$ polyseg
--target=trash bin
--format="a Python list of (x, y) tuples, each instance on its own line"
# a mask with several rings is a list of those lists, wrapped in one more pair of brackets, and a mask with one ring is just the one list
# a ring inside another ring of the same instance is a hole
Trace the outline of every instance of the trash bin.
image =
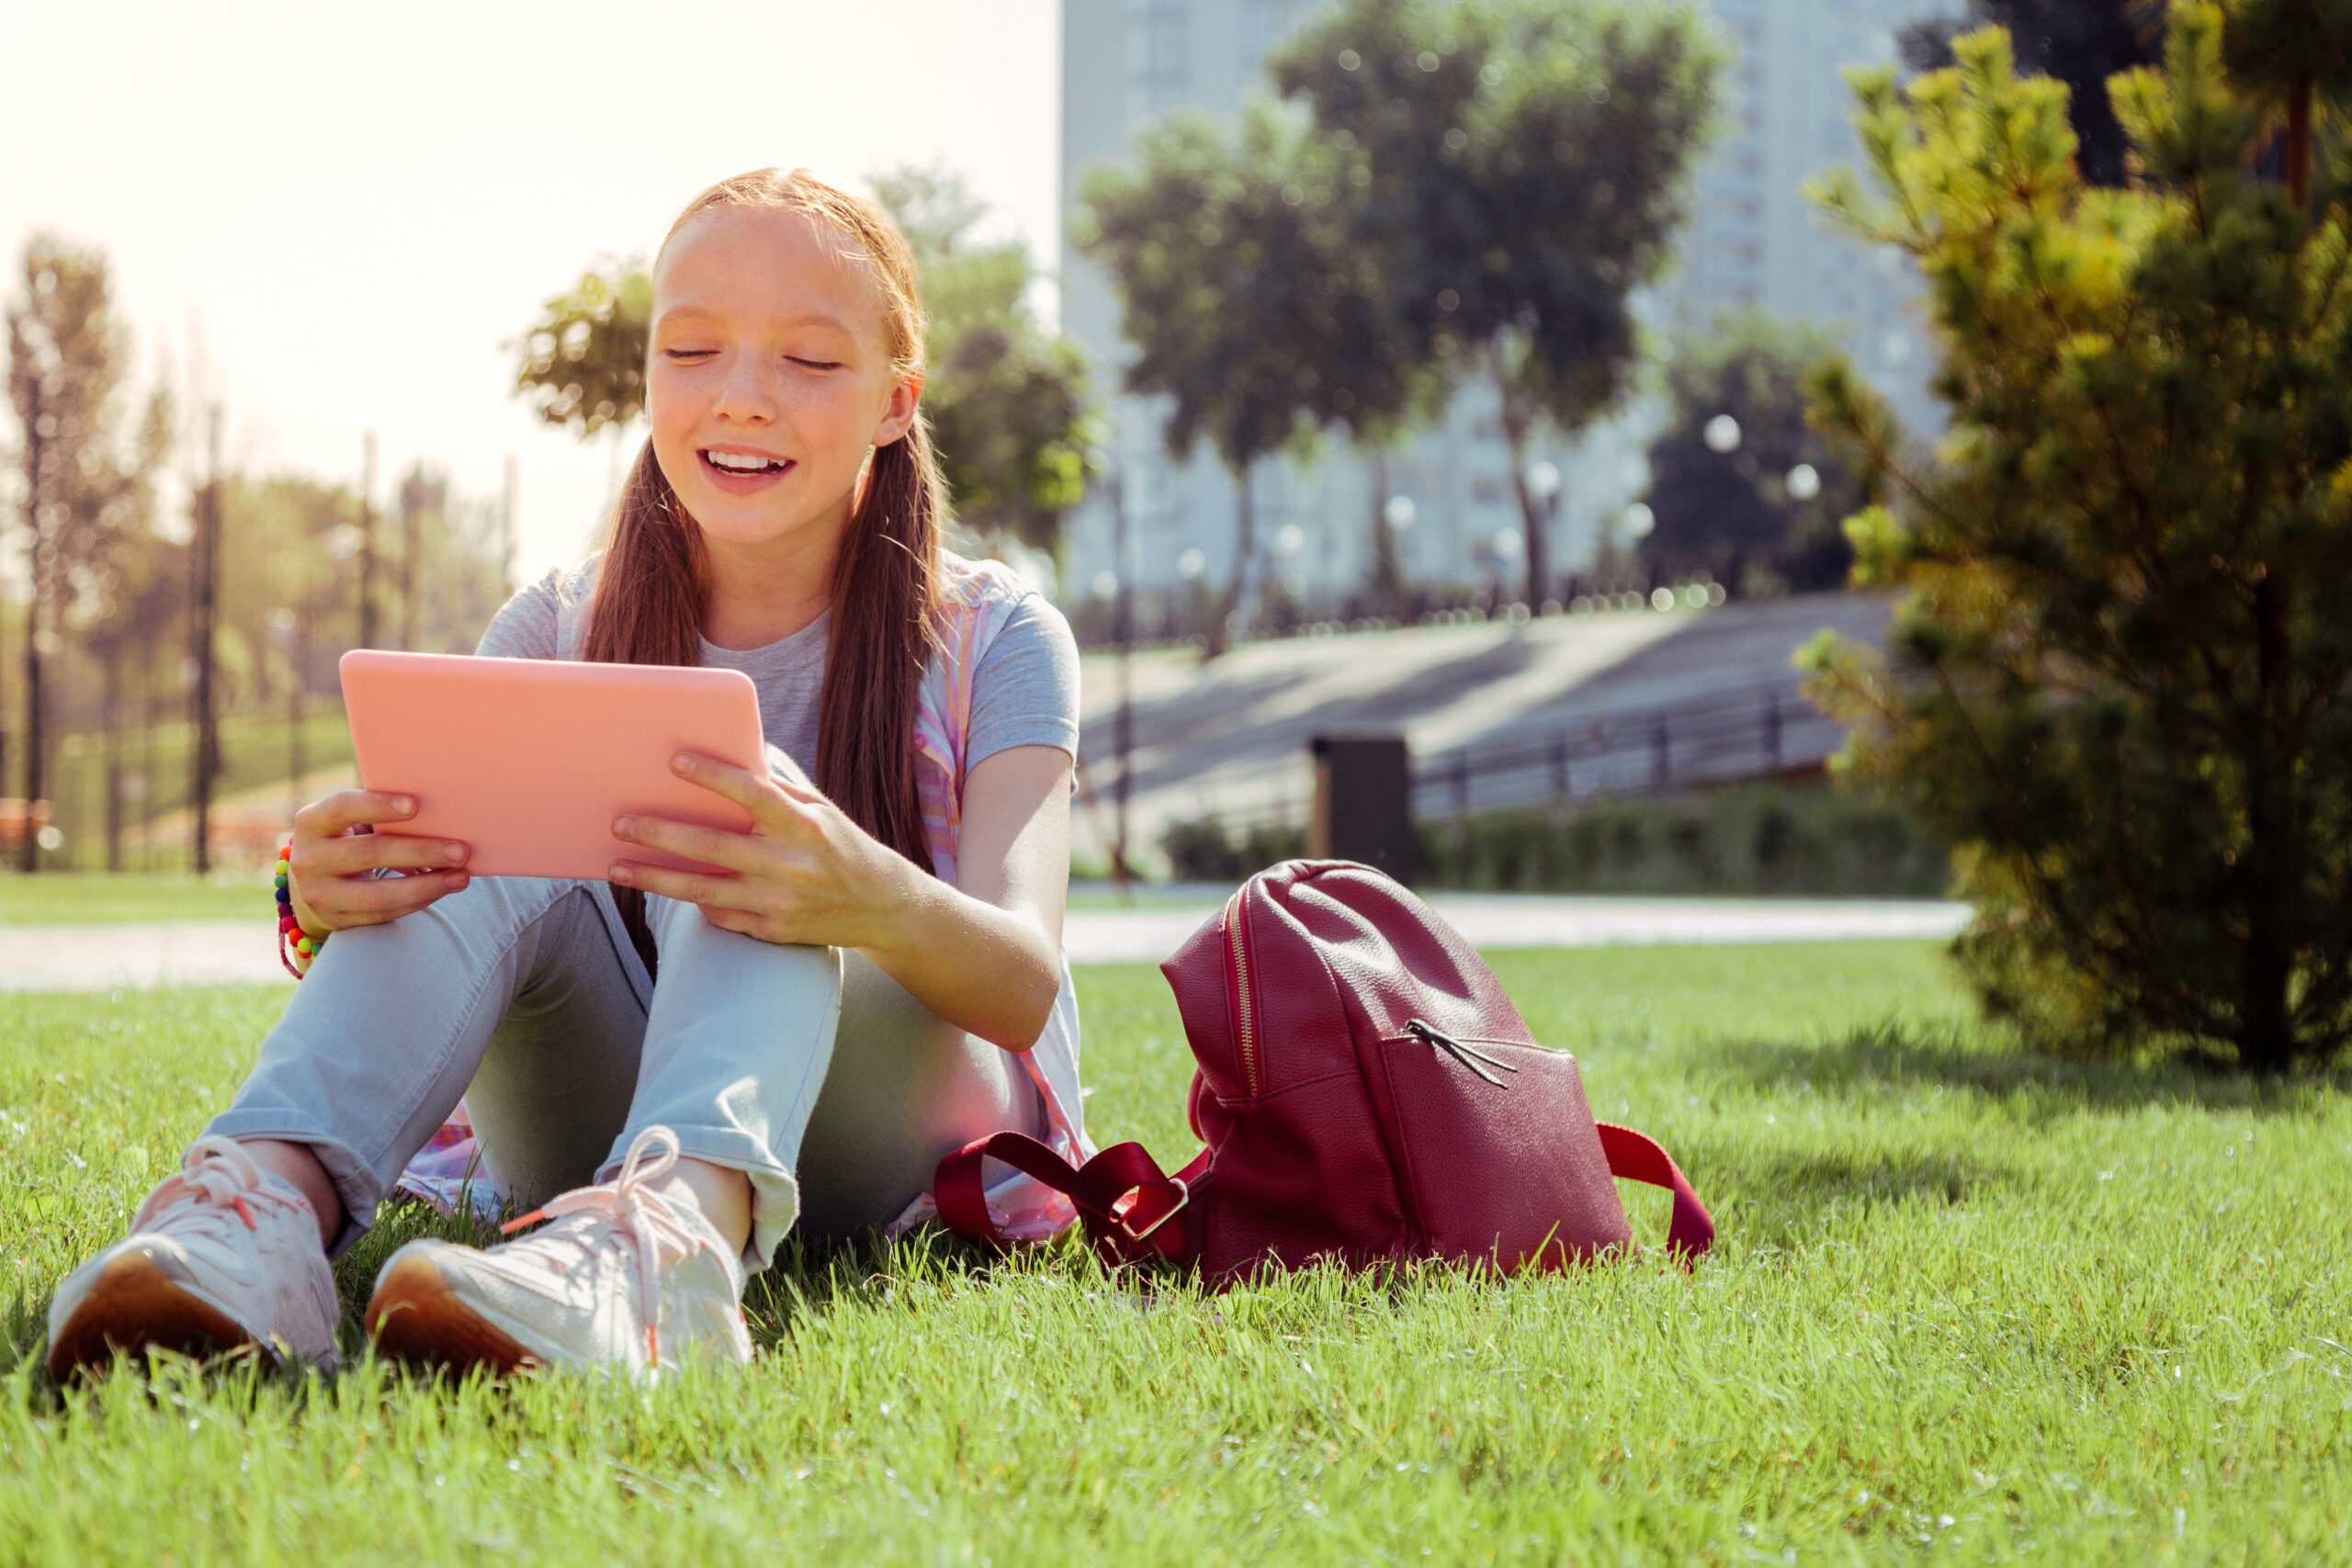
[(1401, 735), (1318, 736), (1310, 743), (1315, 770), (1308, 850), (1311, 857), (1351, 860), (1368, 864), (1406, 884), (1412, 882), (1414, 852), (1409, 750)]

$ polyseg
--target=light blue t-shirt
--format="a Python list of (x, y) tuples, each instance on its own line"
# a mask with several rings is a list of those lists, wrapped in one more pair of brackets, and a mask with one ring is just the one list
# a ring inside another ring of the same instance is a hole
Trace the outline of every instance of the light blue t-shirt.
[[(1067, 620), (1041, 594), (1023, 590), (974, 670), (971, 716), (965, 761), (967, 770), (999, 751), (1023, 745), (1048, 745), (1077, 754), (1079, 740), (1079, 657)], [(757, 688), (764, 737), (813, 778), (831, 619), (829, 612), (797, 633), (763, 647), (733, 651), (701, 639), (703, 665), (741, 671)], [(518, 591), (494, 616), (475, 651), (481, 656), (556, 659), (573, 651), (562, 647), (562, 617), (567, 606), (577, 612), (593, 580), (593, 563), (558, 570)]]

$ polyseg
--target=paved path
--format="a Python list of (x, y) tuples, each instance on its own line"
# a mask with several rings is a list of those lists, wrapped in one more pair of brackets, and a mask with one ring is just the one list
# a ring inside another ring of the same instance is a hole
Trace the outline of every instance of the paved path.
[[(1966, 906), (1914, 901), (1645, 899), (1441, 895), (1430, 901), (1467, 938), (1480, 947), (1584, 947), (1612, 944), (1711, 943), (1948, 938), (1965, 923)], [(290, 982), (269, 949), (270, 928), (265, 920), (228, 922), (0, 928), (0, 990), (94, 990), (159, 986)], [(1066, 941), (1073, 962), (1159, 962), (1217, 910), (1214, 904), (1073, 909)]]

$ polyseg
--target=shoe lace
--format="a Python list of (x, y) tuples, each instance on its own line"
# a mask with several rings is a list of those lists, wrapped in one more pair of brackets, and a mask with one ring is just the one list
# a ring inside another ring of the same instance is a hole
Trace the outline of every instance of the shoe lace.
[(266, 1184), (258, 1166), (235, 1141), (222, 1136), (209, 1135), (198, 1139), (185, 1152), (181, 1168), (161, 1181), (143, 1202), (130, 1226), (133, 1233), (146, 1229), (170, 1209), (184, 1203), (196, 1205), (189, 1217), (224, 1217), (232, 1212), (249, 1231), (260, 1228), (253, 1209), (255, 1202), (310, 1211), (307, 1201)]
[[(680, 1156), (674, 1134), (663, 1125), (643, 1129), (631, 1142), (615, 1181), (575, 1189), (501, 1226), (506, 1235), (530, 1224), (581, 1214), (592, 1216), (634, 1241), (638, 1262), (640, 1314), (645, 1322), (650, 1358), (659, 1363), (660, 1273), (662, 1267), (705, 1247), (707, 1241), (675, 1201), (649, 1185), (673, 1168)], [(649, 1160), (645, 1151), (658, 1142), (661, 1153)]]

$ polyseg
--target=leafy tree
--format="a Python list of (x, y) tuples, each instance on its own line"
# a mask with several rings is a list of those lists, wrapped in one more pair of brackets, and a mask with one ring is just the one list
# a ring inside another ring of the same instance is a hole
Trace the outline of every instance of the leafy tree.
[(1128, 392), (1168, 399), (1165, 446), (1180, 460), (1206, 440), (1233, 477), (1237, 491), (1236, 545), (1227, 586), (1210, 634), (1209, 656), (1223, 651), (1257, 554), (1251, 475), (1261, 461), (1285, 447), (1305, 450), (1323, 424), (1353, 421), (1368, 431), (1396, 397), (1376, 365), (1360, 365), (1337, 344), (1350, 331), (1383, 332), (1378, 300), (1367, 291), (1341, 216), (1351, 164), (1295, 113), (1252, 99), (1230, 138), (1204, 115), (1175, 115), (1142, 138), (1136, 168), (1099, 170), (1087, 183), (1078, 241), (1111, 272), (1123, 301), (1123, 335), (1136, 351), (1124, 374)]
[(1686, 576), (1703, 568), (1720, 581), (1740, 585), (1751, 570), (1765, 572), (1799, 590), (1836, 587), (1846, 579), (1852, 554), (1838, 525), (1863, 499), (1855, 480), (1805, 421), (1804, 376), (1836, 356), (1835, 331), (1779, 321), (1758, 311), (1721, 317), (1708, 332), (1678, 341), (1665, 372), (1669, 420), (1647, 454), (1653, 480), (1646, 500), (1657, 520), (1643, 551), (1670, 574)]
[[(27, 800), (44, 798), (51, 739), (45, 657), (62, 649), (65, 635), (106, 609), (115, 589), (126, 540), (145, 530), (152, 507), (151, 478), (169, 443), (168, 404), (152, 400), (138, 429), (131, 429), (122, 384), (129, 350), (127, 332), (113, 311), (106, 256), (44, 234), (29, 241), (22, 261), (23, 295), (7, 310), (9, 396), (23, 434), (25, 543), (28, 600), (24, 652), (25, 720), (23, 774)], [(38, 851), (28, 837), (23, 850), (25, 870), (38, 868)]]
[(572, 288), (548, 300), (537, 321), (519, 341), (520, 356), (514, 387), (546, 423), (568, 429), (585, 441), (611, 430), (616, 436), (643, 412), (644, 376), (653, 303), (653, 283), (640, 262), (616, 262), (588, 270)]
[(2076, 138), (2078, 165), (2086, 182), (2109, 187), (2125, 184), (2127, 143), (2123, 129), (2109, 103), (2105, 85), (2114, 73), (2159, 61), (2163, 48), (2164, 0), (1968, 0), (1962, 16), (1930, 17), (1905, 28), (1899, 41), (1904, 59), (1916, 71), (1944, 69), (1953, 64), (1952, 40), (1959, 33), (1989, 25), (2007, 28), (2018, 66), (2060, 81), (2067, 86), (2069, 119)]
[(1526, 486), (1525, 444), (1540, 417), (1573, 434), (1617, 401), (1638, 354), (1628, 293), (1662, 274), (1686, 209), (1686, 173), (1711, 130), (1721, 54), (1691, 9), (1589, 0), (1348, 0), (1312, 21), (1269, 64), (1280, 90), (1308, 104), (1320, 131), (1354, 157), (1363, 183), (1350, 212), (1351, 243), (1371, 254), (1415, 362), (1449, 378), (1480, 374), (1494, 383), (1524, 525), (1529, 602), (1549, 598), (1553, 587), (1542, 509)]
[(2129, 191), (2086, 188), (2062, 83), (2017, 77), (2007, 35), (1988, 29), (1955, 40), (1958, 65), (1899, 90), (1885, 70), (1857, 76), (1865, 145), (1883, 200), (1872, 203), (1849, 174), (1824, 192), (1833, 216), (1861, 239), (1901, 246), (1918, 262), (1948, 353), (1937, 382), (1953, 414), (1940, 466), (1907, 454), (1885, 408), (1842, 367), (1815, 378), (1821, 416), (1867, 479), (1892, 485), (1899, 504), (1852, 520), (1860, 579), (1908, 588), (1883, 658), (1829, 643), (1813, 652), (1824, 700), (1860, 723), (1849, 762), (1905, 795), (1931, 829), (1956, 844), (1960, 889), (1978, 908), (1958, 952), (1987, 1002), (2053, 1048), (2092, 1052), (2143, 1039), (2202, 1050), (2266, 1072), (2331, 1056), (2352, 1032), (2352, 428), (2342, 390), (2352, 375), (2352, 213), (2340, 178), (2316, 191), (2315, 213), (2248, 172), (2278, 82), (2232, 82), (2223, 61), (2242, 45), (2217, 6), (2184, 3), (2171, 13), (2165, 67), (2120, 74), (2111, 92), (2139, 175)]
[(930, 321), (932, 361), (923, 400), (959, 524), (987, 539), (1007, 537), (1058, 556), (1066, 515), (1080, 500), (1097, 465), (1095, 413), (1087, 366), (1075, 344), (1045, 332), (1027, 303), (1035, 277), (1026, 249), (1018, 240), (987, 244), (972, 233), (987, 210), (957, 176), (945, 169), (899, 169), (875, 181), (876, 195), (899, 222), (917, 255)]

